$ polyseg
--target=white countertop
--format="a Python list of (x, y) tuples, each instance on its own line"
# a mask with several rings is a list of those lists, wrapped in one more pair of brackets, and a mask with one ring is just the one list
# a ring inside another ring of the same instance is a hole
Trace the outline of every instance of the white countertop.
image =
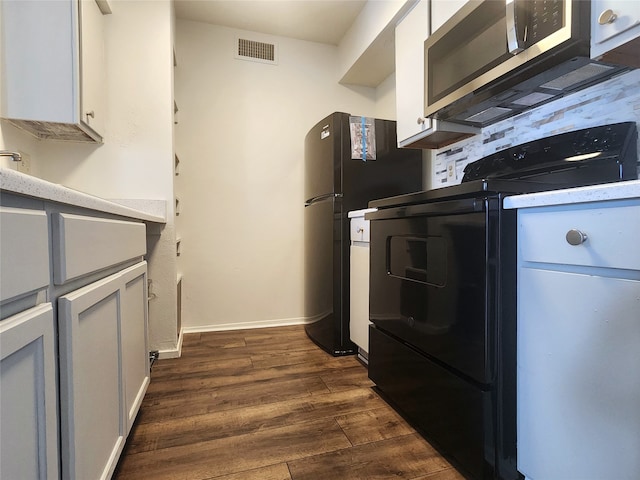
[(90, 209), (101, 212), (128, 217), (139, 220), (157, 223), (166, 223), (166, 200), (125, 200), (111, 201), (75, 190), (6, 168), (0, 168), (0, 190), (28, 197)]
[(582, 203), (601, 201), (640, 198), (640, 180), (632, 180), (584, 187), (580, 187), (528, 194), (509, 196), (504, 201), (504, 209), (514, 209), (558, 205), (562, 205)]
[(351, 218), (364, 217), (365, 214), (377, 211), (377, 208), (367, 208), (365, 209), (349, 211), (348, 214), (348, 218)]

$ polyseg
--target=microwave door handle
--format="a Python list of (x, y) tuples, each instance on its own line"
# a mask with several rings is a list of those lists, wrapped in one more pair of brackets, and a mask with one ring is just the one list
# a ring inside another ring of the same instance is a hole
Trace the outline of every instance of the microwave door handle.
[(507, 38), (507, 42), (509, 53), (516, 55), (524, 50), (524, 40), (518, 39), (516, 8), (516, 0), (506, 0), (506, 16)]

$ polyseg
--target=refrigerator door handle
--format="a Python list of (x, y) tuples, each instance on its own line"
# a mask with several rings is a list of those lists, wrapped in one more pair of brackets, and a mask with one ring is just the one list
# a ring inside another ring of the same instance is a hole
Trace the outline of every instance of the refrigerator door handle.
[(317, 203), (333, 198), (342, 198), (343, 194), (332, 193), (328, 193), (330, 194), (319, 195), (321, 196), (314, 197), (305, 201), (305, 207)]

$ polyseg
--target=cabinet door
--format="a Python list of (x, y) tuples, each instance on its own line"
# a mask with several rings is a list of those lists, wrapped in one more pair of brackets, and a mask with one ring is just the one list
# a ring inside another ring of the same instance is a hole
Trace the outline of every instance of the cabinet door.
[(104, 135), (105, 93), (105, 64), (103, 15), (95, 0), (79, 0), (80, 22), (80, 75), (81, 81), (80, 120), (101, 136)]
[[(3, 32), (3, 101), (1, 106), (1, 115), (12, 123), (41, 139), (52, 139), (88, 142), (102, 142), (105, 89), (105, 77), (102, 20), (98, 21), (99, 9), (95, 0), (62, 0), (54, 1), (41, 0), (37, 1), (2, 1), (2, 14), (0, 18), (0, 28)], [(95, 112), (93, 117), (85, 115), (91, 111)]]
[(395, 32), (396, 89), (397, 136), (399, 147), (411, 143), (410, 138), (431, 127), (431, 119), (424, 119), (424, 42), (429, 36), (429, 4), (428, 0), (423, 0), (418, 2), (396, 27)]
[(108, 479), (112, 474), (124, 444), (126, 427), (121, 362), (121, 276), (116, 274), (82, 288), (58, 299), (61, 423), (61, 453), (63, 478), (71, 480)]
[(59, 478), (57, 415), (57, 397), (56, 384), (53, 309), (48, 302), (28, 310), (0, 322), (0, 442), (2, 446), (0, 461), (0, 479), (28, 479), (51, 480)]
[(518, 381), (518, 471), (533, 479), (605, 479), (630, 480), (640, 478), (640, 414), (638, 408), (640, 401), (640, 281), (528, 268), (521, 268), (519, 276), (517, 367)]
[(614, 0), (593, 0), (591, 8), (591, 26), (592, 30), (591, 49), (591, 54), (592, 58), (597, 58), (611, 50), (620, 46), (640, 36), (640, 2), (636, 1)]
[(121, 272), (122, 284), (121, 318), (122, 326), (122, 358), (125, 405), (127, 420), (127, 433), (130, 431), (150, 381), (147, 321), (147, 262), (142, 262)]

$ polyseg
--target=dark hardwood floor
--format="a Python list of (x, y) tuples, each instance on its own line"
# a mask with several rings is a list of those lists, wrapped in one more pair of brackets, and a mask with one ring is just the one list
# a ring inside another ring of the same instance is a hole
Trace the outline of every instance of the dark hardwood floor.
[(284, 327), (184, 335), (182, 358), (158, 360), (152, 370), (151, 383), (115, 474), (114, 479), (331, 480), (413, 479), (418, 480), (460, 480), (464, 478), (375, 393), (366, 370), (354, 356), (334, 358), (320, 349), (307, 338), (303, 326)]

